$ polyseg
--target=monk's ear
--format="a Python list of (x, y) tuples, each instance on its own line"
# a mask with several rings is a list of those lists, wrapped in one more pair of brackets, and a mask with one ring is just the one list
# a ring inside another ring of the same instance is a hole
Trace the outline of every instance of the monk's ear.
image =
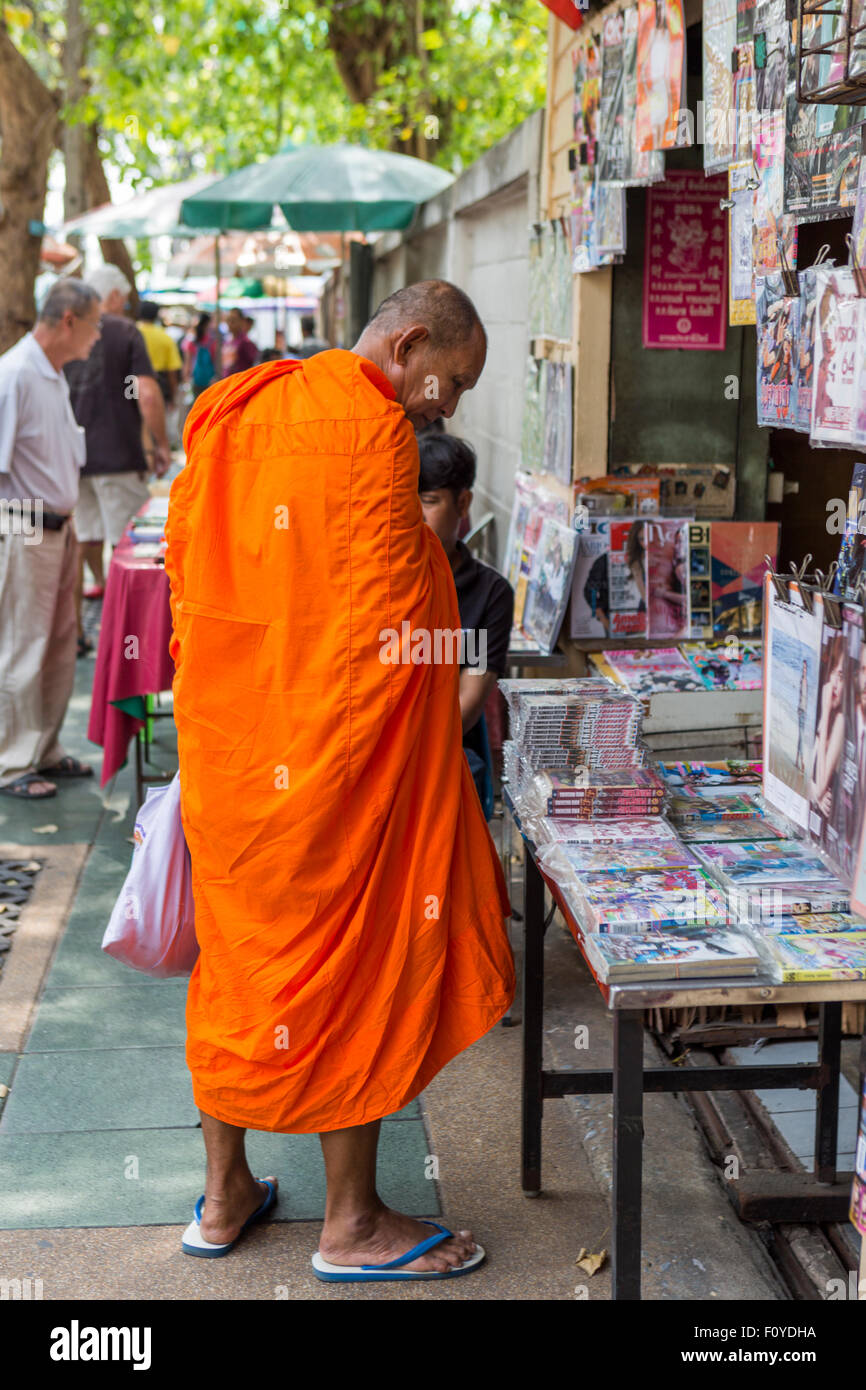
[(421, 344), (429, 340), (429, 331), (424, 325), (418, 324), (404, 329), (396, 335), (393, 351), (395, 360), (401, 365), (405, 365), (407, 357), (413, 349), (417, 349)]

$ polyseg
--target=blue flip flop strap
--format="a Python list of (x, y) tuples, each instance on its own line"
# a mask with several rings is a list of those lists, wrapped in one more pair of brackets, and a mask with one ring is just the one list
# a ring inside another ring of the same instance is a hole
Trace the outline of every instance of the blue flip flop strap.
[[(267, 1192), (260, 1205), (245, 1223), (245, 1227), (256, 1217), (262, 1214), (266, 1207), (272, 1200), (274, 1192), (274, 1186), (266, 1179), (256, 1180), (262, 1182), (267, 1186)], [(205, 1194), (202, 1194), (195, 1205), (194, 1212), (194, 1218), (200, 1226), (205, 1200)]]
[(384, 1271), (402, 1267), (410, 1263), (444, 1241), (454, 1236), (452, 1232), (434, 1222), (424, 1223), (433, 1225), (438, 1233), (415, 1246), (403, 1255), (390, 1262), (382, 1264), (364, 1265), (359, 1268), (365, 1271)]

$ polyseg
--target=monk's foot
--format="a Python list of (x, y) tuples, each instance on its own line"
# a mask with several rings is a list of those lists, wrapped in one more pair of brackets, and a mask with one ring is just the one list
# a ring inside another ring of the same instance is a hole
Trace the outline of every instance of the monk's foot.
[[(263, 1182), (257, 1181), (249, 1174), (233, 1179), (228, 1179), (219, 1185), (207, 1186), (200, 1224), (202, 1238), (212, 1244), (226, 1244), (236, 1239), (248, 1219), (261, 1205), (268, 1191)], [(268, 1181), (277, 1187), (277, 1178), (269, 1177)]]
[[(387, 1263), (401, 1256), (418, 1244), (437, 1234), (431, 1226), (383, 1206), (359, 1217), (326, 1219), (319, 1246), (321, 1256), (331, 1264), (353, 1266)], [(473, 1254), (476, 1248), (471, 1232), (463, 1230), (403, 1268), (413, 1271), (434, 1271), (445, 1273), (451, 1268), (459, 1266)]]

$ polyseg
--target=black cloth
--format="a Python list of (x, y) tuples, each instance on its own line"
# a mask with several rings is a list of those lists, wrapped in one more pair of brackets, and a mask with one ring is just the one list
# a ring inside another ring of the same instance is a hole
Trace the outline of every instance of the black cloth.
[(69, 384), (72, 407), (77, 421), (85, 429), (87, 458), (82, 476), (127, 472), (148, 472), (141, 436), (141, 416), (133, 377), (155, 377), (143, 336), (134, 323), (120, 316), (104, 315), (100, 337), (86, 360), (69, 362), (63, 369)]
[[(475, 558), (463, 541), (457, 541), (460, 562), (453, 575), (456, 589), (462, 630), (478, 632), (486, 629), (486, 668), (501, 677), (507, 673), (507, 656), (513, 621), (514, 594), (508, 581), (494, 569)], [(463, 746), (483, 757), (483, 743), (480, 718), (463, 736)], [(481, 656), (481, 650), (477, 636), (473, 643), (467, 642), (470, 654)]]

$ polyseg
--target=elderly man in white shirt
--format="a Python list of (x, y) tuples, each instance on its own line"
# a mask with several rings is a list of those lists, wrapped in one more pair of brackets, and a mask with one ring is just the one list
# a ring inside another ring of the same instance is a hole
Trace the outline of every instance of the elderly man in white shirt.
[(79, 473), (86, 460), (84, 431), (75, 420), (62, 367), (66, 362), (87, 358), (100, 333), (101, 310), (98, 294), (79, 280), (60, 279), (44, 299), (36, 327), (0, 358), (0, 791), (29, 801), (56, 795), (56, 778), (92, 776), (92, 768), (65, 754), (58, 738), (74, 683), (77, 640), (75, 601), (78, 549), (71, 513), (78, 499)]

